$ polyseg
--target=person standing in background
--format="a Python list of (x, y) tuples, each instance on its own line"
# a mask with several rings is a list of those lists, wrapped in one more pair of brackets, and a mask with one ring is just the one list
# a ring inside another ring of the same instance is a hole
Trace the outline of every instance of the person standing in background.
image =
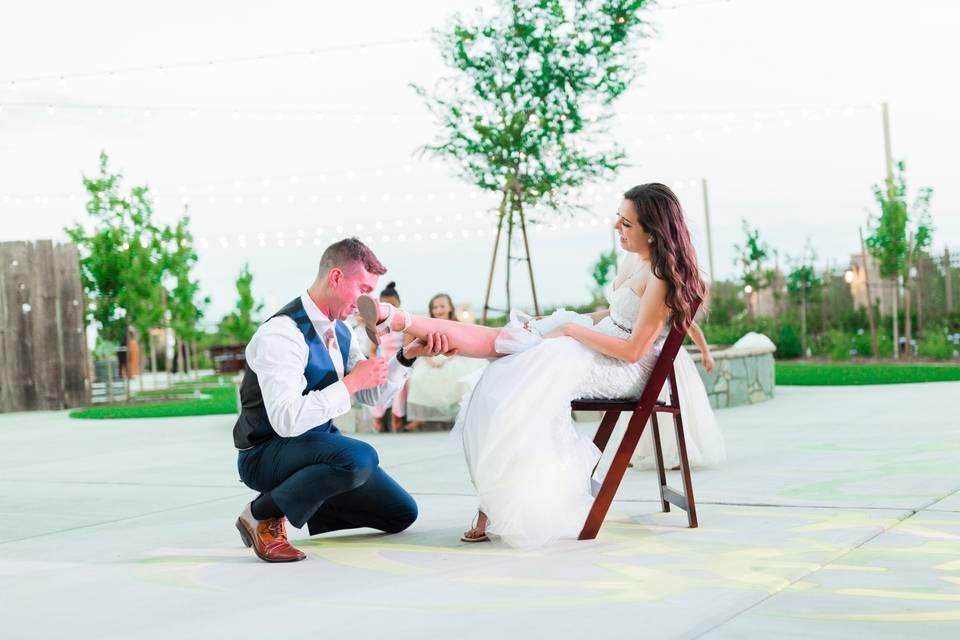
[[(377, 432), (384, 432), (383, 418), (388, 407), (391, 411), (391, 427), (394, 432), (404, 431), (405, 421), (407, 396), (409, 384), (405, 384), (401, 390), (387, 403), (378, 403), (367, 408), (373, 419), (373, 429)], [(406, 344), (412, 341), (412, 337), (408, 337), (401, 333), (391, 333), (383, 338), (379, 347), (376, 352), (376, 356), (389, 360)], [(379, 297), (380, 301), (399, 307), (401, 303), (395, 282), (391, 281), (381, 292)]]
[[(415, 366), (408, 384), (406, 415), (410, 422), (406, 429), (415, 432), (423, 422), (429, 421), (452, 424), (456, 418), (462, 396), (467, 389), (467, 384), (462, 379), (485, 366), (486, 360), (457, 356), (441, 356), (420, 359)], [(430, 317), (454, 321), (458, 321), (452, 299), (448, 294), (440, 293), (432, 297), (428, 306)]]

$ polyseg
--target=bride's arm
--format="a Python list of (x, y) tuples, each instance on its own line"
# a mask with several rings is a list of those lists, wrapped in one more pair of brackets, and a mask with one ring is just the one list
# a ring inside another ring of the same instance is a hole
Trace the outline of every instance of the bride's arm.
[(609, 309), (602, 309), (589, 314), (584, 314), (589, 316), (593, 321), (595, 325), (606, 317), (610, 315)]
[(651, 275), (641, 298), (637, 319), (629, 339), (624, 339), (600, 333), (592, 329), (569, 323), (563, 325), (546, 337), (552, 337), (563, 335), (572, 337), (591, 349), (612, 357), (632, 363), (638, 362), (649, 349), (660, 333), (668, 314), (665, 301), (666, 293), (666, 286), (665, 282)]

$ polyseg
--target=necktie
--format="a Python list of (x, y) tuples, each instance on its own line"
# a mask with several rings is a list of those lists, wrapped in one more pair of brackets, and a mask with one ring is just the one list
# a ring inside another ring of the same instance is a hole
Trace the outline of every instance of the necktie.
[(344, 375), (343, 364), (343, 359), (339, 349), (335, 329), (335, 323), (332, 323), (325, 333), (325, 340), (328, 351), (336, 371), (339, 379), (342, 379)]

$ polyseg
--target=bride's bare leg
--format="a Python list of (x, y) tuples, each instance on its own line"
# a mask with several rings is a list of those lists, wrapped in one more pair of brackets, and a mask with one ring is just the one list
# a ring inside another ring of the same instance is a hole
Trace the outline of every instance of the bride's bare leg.
[[(496, 328), (467, 324), (455, 321), (411, 315), (411, 323), (404, 332), (418, 338), (425, 338), (428, 334), (439, 333), (446, 335), (450, 349), (457, 349), (460, 355), (481, 358), (491, 358), (503, 355), (496, 352), (495, 341), (500, 330)], [(394, 318), (394, 325), (390, 328), (395, 331), (403, 330), (404, 324), (403, 314), (398, 311)], [(386, 309), (381, 305), (380, 310), (380, 320), (387, 317)]]

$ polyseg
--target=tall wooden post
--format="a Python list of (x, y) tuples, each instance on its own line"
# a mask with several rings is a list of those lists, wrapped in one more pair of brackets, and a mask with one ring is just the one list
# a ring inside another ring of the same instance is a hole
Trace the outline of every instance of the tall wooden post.
[(702, 191), (706, 229), (709, 269), (711, 287), (715, 281), (715, 272), (714, 257), (710, 216), (707, 182), (706, 178), (702, 178)]

